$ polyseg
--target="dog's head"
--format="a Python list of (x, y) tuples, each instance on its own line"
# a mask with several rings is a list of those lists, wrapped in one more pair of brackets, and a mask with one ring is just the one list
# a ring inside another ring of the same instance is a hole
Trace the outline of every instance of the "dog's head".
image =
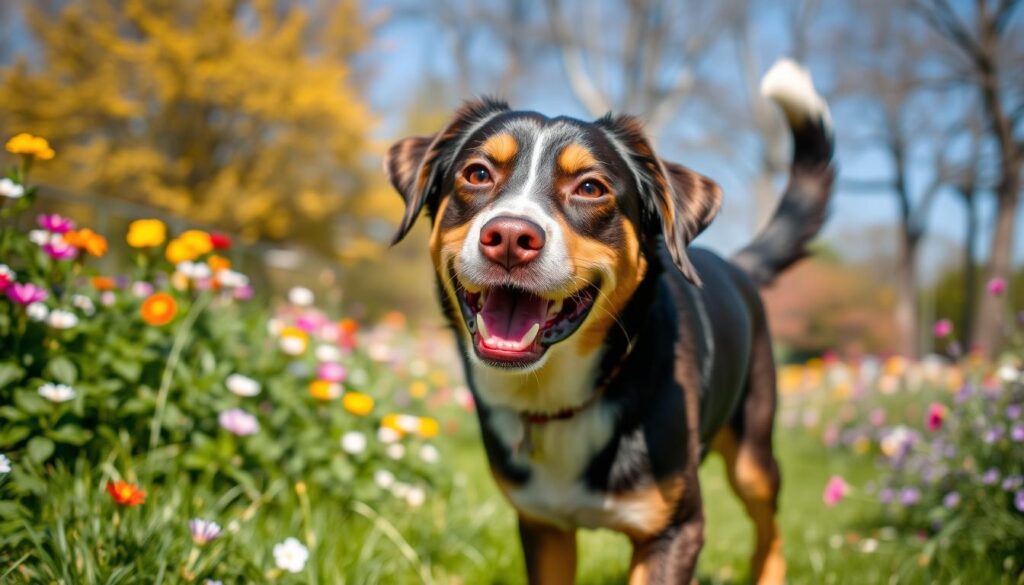
[(646, 274), (658, 238), (662, 236), (675, 265), (693, 283), (699, 280), (687, 257), (686, 245), (710, 223), (720, 206), (721, 192), (712, 181), (682, 166), (659, 159), (636, 118), (607, 116), (591, 123), (563, 117), (549, 118), (533, 112), (511, 111), (505, 103), (485, 100), (467, 103), (440, 132), (432, 136), (406, 138), (393, 145), (384, 161), (391, 183), (405, 200), (405, 214), (394, 240), (401, 241), (425, 206), (434, 220), (430, 244), (432, 260), (459, 331), (479, 363), (495, 368), (527, 372), (541, 368), (553, 351), (570, 351), (582, 356), (598, 350), (622, 310)]

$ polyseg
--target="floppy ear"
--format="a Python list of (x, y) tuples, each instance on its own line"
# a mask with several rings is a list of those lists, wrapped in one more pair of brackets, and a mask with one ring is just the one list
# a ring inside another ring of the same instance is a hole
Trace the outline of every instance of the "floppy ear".
[(687, 279), (699, 286), (701, 281), (686, 253), (686, 246), (710, 224), (719, 210), (722, 202), (721, 189), (714, 181), (679, 164), (663, 161), (655, 154), (639, 120), (631, 116), (606, 117), (596, 122), (609, 133), (634, 176), (645, 212), (656, 214), (664, 242), (675, 265)]
[(426, 203), (439, 201), (442, 184), (464, 140), (497, 114), (510, 110), (506, 103), (485, 98), (464, 103), (457, 111), (452, 120), (436, 135), (411, 137), (395, 142), (384, 157), (384, 168), (392, 185), (405, 201), (405, 213), (392, 242), (392, 246), (402, 240), (411, 228)]

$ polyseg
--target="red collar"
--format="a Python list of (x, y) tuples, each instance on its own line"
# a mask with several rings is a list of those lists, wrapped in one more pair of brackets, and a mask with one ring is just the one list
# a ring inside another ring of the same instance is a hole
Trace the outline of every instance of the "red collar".
[(571, 418), (591, 403), (589, 401), (580, 406), (564, 409), (553, 414), (524, 412), (521, 415), (525, 421), (534, 424), (546, 423), (551, 421), (566, 420)]

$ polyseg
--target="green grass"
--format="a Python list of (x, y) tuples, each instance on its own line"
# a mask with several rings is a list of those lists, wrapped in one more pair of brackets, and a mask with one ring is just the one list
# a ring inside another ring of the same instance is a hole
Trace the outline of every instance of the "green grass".
[[(274, 581), (280, 583), (498, 583), (510, 585), (524, 583), (514, 515), (493, 484), (481, 448), (472, 433), (465, 433), (442, 444), (448, 476), (424, 507), (414, 511), (387, 497), (371, 501), (296, 495), (295, 488), (280, 481), (222, 492), (202, 481), (193, 482), (163, 457), (133, 463), (142, 478), (150, 477), (150, 497), (142, 507), (116, 510), (102, 490), (107, 469), (53, 470), (27, 542), (13, 553), (0, 550), (0, 582), (121, 583), (200, 583), (209, 576), (230, 583)], [(862, 486), (876, 474), (870, 461), (828, 451), (801, 430), (778, 433), (777, 445), (784, 476), (781, 517), (790, 583), (929, 583), (937, 580), (918, 564), (922, 545), (892, 529), (878, 529), (879, 509), (870, 496), (858, 492), (832, 509), (821, 503), (822, 488), (831, 474), (843, 475), (853, 486)], [(753, 531), (726, 482), (720, 461), (712, 455), (701, 472), (707, 520), (706, 545), (698, 568), (701, 583), (746, 583)], [(580, 536), (579, 583), (605, 585), (625, 582), (630, 546), (624, 537), (605, 531), (583, 531)], [(312, 558), (305, 572), (294, 576), (273, 571), (272, 546), (287, 536), (296, 536), (312, 544)], [(185, 523), (193, 516), (214, 518), (229, 528), (227, 535), (194, 553)], [(979, 574), (992, 576), (976, 582), (996, 582), (997, 570), (981, 567)], [(863, 538), (877, 539), (875, 550), (865, 553)]]

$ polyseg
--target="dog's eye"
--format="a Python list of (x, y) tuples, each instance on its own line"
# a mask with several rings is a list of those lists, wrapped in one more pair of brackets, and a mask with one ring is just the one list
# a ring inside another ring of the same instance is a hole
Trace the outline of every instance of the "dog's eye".
[(603, 184), (596, 180), (585, 180), (578, 186), (574, 194), (581, 197), (594, 198), (600, 197), (608, 193), (607, 189)]
[(491, 182), (491, 175), (488, 169), (482, 165), (478, 164), (473, 164), (466, 168), (464, 172), (464, 176), (467, 182), (473, 185), (484, 185)]

